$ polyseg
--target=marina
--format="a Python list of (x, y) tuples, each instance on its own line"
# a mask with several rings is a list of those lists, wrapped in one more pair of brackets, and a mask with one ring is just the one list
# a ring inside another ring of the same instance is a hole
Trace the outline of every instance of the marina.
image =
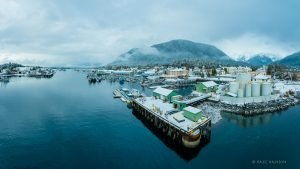
[[(0, 152), (5, 152), (0, 154), (0, 163), (2, 168), (20, 168), (24, 167), (31, 168), (45, 164), (50, 168), (60, 168), (65, 160), (72, 161), (68, 168), (147, 168), (151, 169), (158, 168), (197, 168), (201, 167), (206, 168), (231, 168), (233, 163), (242, 168), (253, 168), (251, 160), (257, 158), (257, 147), (262, 147), (258, 158), (286, 159), (287, 163), (283, 168), (292, 168), (296, 166), (297, 157), (300, 155), (297, 141), (300, 135), (299, 131), (299, 105), (293, 106), (276, 113), (270, 113), (247, 117), (221, 112), (220, 116), (216, 115), (211, 115), (211, 131), (210, 140), (206, 145), (202, 141), (197, 148), (185, 148), (179, 138), (174, 140), (167, 133), (166, 127), (158, 129), (153, 123), (139, 112), (129, 108), (118, 99), (113, 99), (115, 89), (125, 88), (129, 90), (134, 88), (146, 94), (151, 101), (157, 101), (158, 106), (168, 104), (170, 109), (174, 109), (173, 104), (153, 98), (153, 91), (147, 88), (143, 88), (137, 83), (125, 82), (122, 86), (118, 82), (112, 83), (107, 79), (96, 85), (90, 85), (86, 80), (86, 73), (69, 70), (57, 72), (50, 80), (46, 79), (24, 78), (13, 78), (6, 87), (0, 87), (1, 115), (6, 115), (6, 118), (0, 118), (1, 133), (0, 138)], [(204, 116), (208, 116), (207, 112), (214, 112), (218, 110), (209, 108), (209, 102), (205, 101), (199, 105), (194, 107), (202, 111)], [(175, 92), (189, 94), (188, 89), (184, 88)], [(168, 119), (175, 124), (179, 123), (170, 115)], [(14, 121), (18, 122), (12, 127), (8, 121)], [(99, 102), (99, 95), (104, 101)], [(98, 159), (106, 159), (104, 163)], [(152, 106), (148, 103), (150, 109), (152, 112)], [(148, 164), (151, 158), (151, 165)], [(165, 116), (161, 116), (162, 121)], [(186, 120), (190, 124), (194, 123)], [(74, 84), (70, 85), (71, 80)], [(117, 158), (118, 163), (114, 162)]]
[(121, 88), (119, 89), (115, 89), (113, 92), (114, 96), (112, 97), (116, 98), (120, 98), (121, 101), (125, 102), (129, 105), (131, 105), (133, 99), (140, 98), (138, 97), (143, 97), (143, 94), (139, 91), (135, 89), (132, 89), (130, 90), (126, 88)]
[(55, 70), (51, 68), (40, 67), (32, 66), (24, 66), (10, 63), (5, 65), (4, 65), (2, 69), (0, 69), (0, 81), (9, 81), (9, 78), (14, 77), (21, 77), (46, 78), (51, 78), (55, 74)]
[[(113, 98), (112, 107), (117, 104), (129, 111), (132, 116), (137, 120), (135, 123), (139, 123), (149, 132), (156, 136), (150, 139), (158, 139), (165, 146), (179, 157), (185, 161), (191, 161), (198, 157), (201, 152), (213, 144), (211, 140), (214, 139), (217, 126), (223, 123), (228, 119), (240, 126), (250, 127), (255, 123), (260, 122), (245, 119), (255, 119), (264, 117), (264, 123), (270, 119), (268, 117), (288, 111), (294, 107), (299, 108), (299, 82), (295, 81), (285, 81), (272, 79), (268, 76), (262, 74), (250, 73), (248, 68), (238, 68), (239, 71), (233, 75), (228, 75), (203, 77), (196, 75), (196, 70), (183, 68), (157, 67), (145, 69), (137, 68), (129, 68), (117, 70), (107, 70), (99, 68), (87, 69), (70, 69), (29, 67), (18, 67), (11, 69), (4, 69), (0, 75), (0, 83), (7, 87), (11, 81), (13, 82), (18, 81), (18, 78), (25, 80), (34, 79), (55, 79), (58, 72), (58, 76), (72, 72), (78, 74), (86, 80), (89, 87), (97, 89), (104, 85), (110, 84), (109, 90), (103, 88), (102, 93), (108, 93), (110, 98)], [(132, 137), (141, 137), (141, 133)], [(247, 70), (243, 73), (239, 70)], [(87, 94), (82, 93), (81, 97)]]

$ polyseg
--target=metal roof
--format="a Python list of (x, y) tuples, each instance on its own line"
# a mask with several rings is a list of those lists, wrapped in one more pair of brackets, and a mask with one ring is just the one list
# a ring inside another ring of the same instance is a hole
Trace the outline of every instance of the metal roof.
[(184, 109), (184, 110), (190, 112), (194, 114), (196, 114), (202, 111), (198, 109), (190, 106), (189, 106), (185, 108)]
[(213, 81), (208, 81), (206, 82), (202, 82), (202, 83), (204, 86), (210, 88), (208, 87), (213, 87), (219, 85), (217, 84)]
[(253, 78), (261, 80), (265, 80), (269, 79), (269, 77), (262, 74), (259, 74)]
[(173, 90), (168, 89), (160, 87), (156, 88), (153, 92), (154, 92), (164, 96), (167, 96), (173, 92)]

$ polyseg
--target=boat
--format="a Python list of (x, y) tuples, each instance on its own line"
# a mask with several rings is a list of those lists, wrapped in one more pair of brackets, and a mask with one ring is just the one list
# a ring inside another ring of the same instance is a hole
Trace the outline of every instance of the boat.
[(149, 86), (148, 88), (153, 89), (155, 89), (162, 86)]
[(130, 91), (126, 88), (121, 88), (122, 91), (126, 92)]
[(119, 89), (115, 89), (117, 90), (114, 90), (113, 94), (115, 95), (112, 97), (116, 98), (120, 98), (122, 96)]
[(120, 97), (121, 101), (126, 102), (126, 99), (124, 97)]
[(130, 93), (125, 94), (129, 97), (133, 97), (134, 95), (131, 93)]
[(142, 96), (139, 90), (135, 89), (132, 89), (130, 92), (134, 98), (141, 97)]

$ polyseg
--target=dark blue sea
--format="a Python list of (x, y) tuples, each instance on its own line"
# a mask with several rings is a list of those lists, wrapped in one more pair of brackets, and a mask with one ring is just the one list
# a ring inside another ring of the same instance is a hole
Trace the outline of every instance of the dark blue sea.
[[(106, 169), (203, 169), (228, 168), (232, 169), (265, 168), (283, 168), (300, 169), (300, 106), (292, 107), (282, 112), (247, 118), (226, 113), (222, 113), (222, 119), (212, 127), (212, 133), (210, 142), (196, 151), (182, 151), (175, 146), (169, 144), (144, 123), (121, 101), (113, 98), (112, 91), (122, 85), (129, 88), (137, 88), (142, 90), (138, 84), (132, 84), (106, 81), (96, 84), (89, 84), (86, 78), (86, 73), (69, 70), (64, 72), (58, 72), (50, 79), (20, 78), (12, 78), (8, 84), (1, 84), (0, 89), (0, 169)], [(186, 92), (191, 89), (182, 89), (182, 93)], [(147, 88), (144, 93), (152, 93)]]

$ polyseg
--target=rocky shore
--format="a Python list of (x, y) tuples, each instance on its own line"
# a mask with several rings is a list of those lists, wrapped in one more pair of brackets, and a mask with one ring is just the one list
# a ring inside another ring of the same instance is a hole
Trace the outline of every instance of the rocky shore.
[(205, 103), (201, 104), (201, 105), (196, 108), (198, 108), (202, 110), (204, 116), (209, 117), (211, 120), (212, 124), (215, 124), (222, 119), (221, 112), (220, 108), (213, 106), (211, 106), (211, 105), (207, 103)]
[(267, 113), (271, 113), (281, 111), (286, 109), (291, 106), (293, 106), (300, 103), (299, 99), (291, 98), (281, 98), (279, 99), (267, 102), (255, 103), (250, 103), (241, 105), (233, 104), (229, 104), (218, 102), (219, 103), (211, 102), (207, 102), (207, 104), (219, 109), (223, 112), (227, 112), (246, 116), (250, 116)]

